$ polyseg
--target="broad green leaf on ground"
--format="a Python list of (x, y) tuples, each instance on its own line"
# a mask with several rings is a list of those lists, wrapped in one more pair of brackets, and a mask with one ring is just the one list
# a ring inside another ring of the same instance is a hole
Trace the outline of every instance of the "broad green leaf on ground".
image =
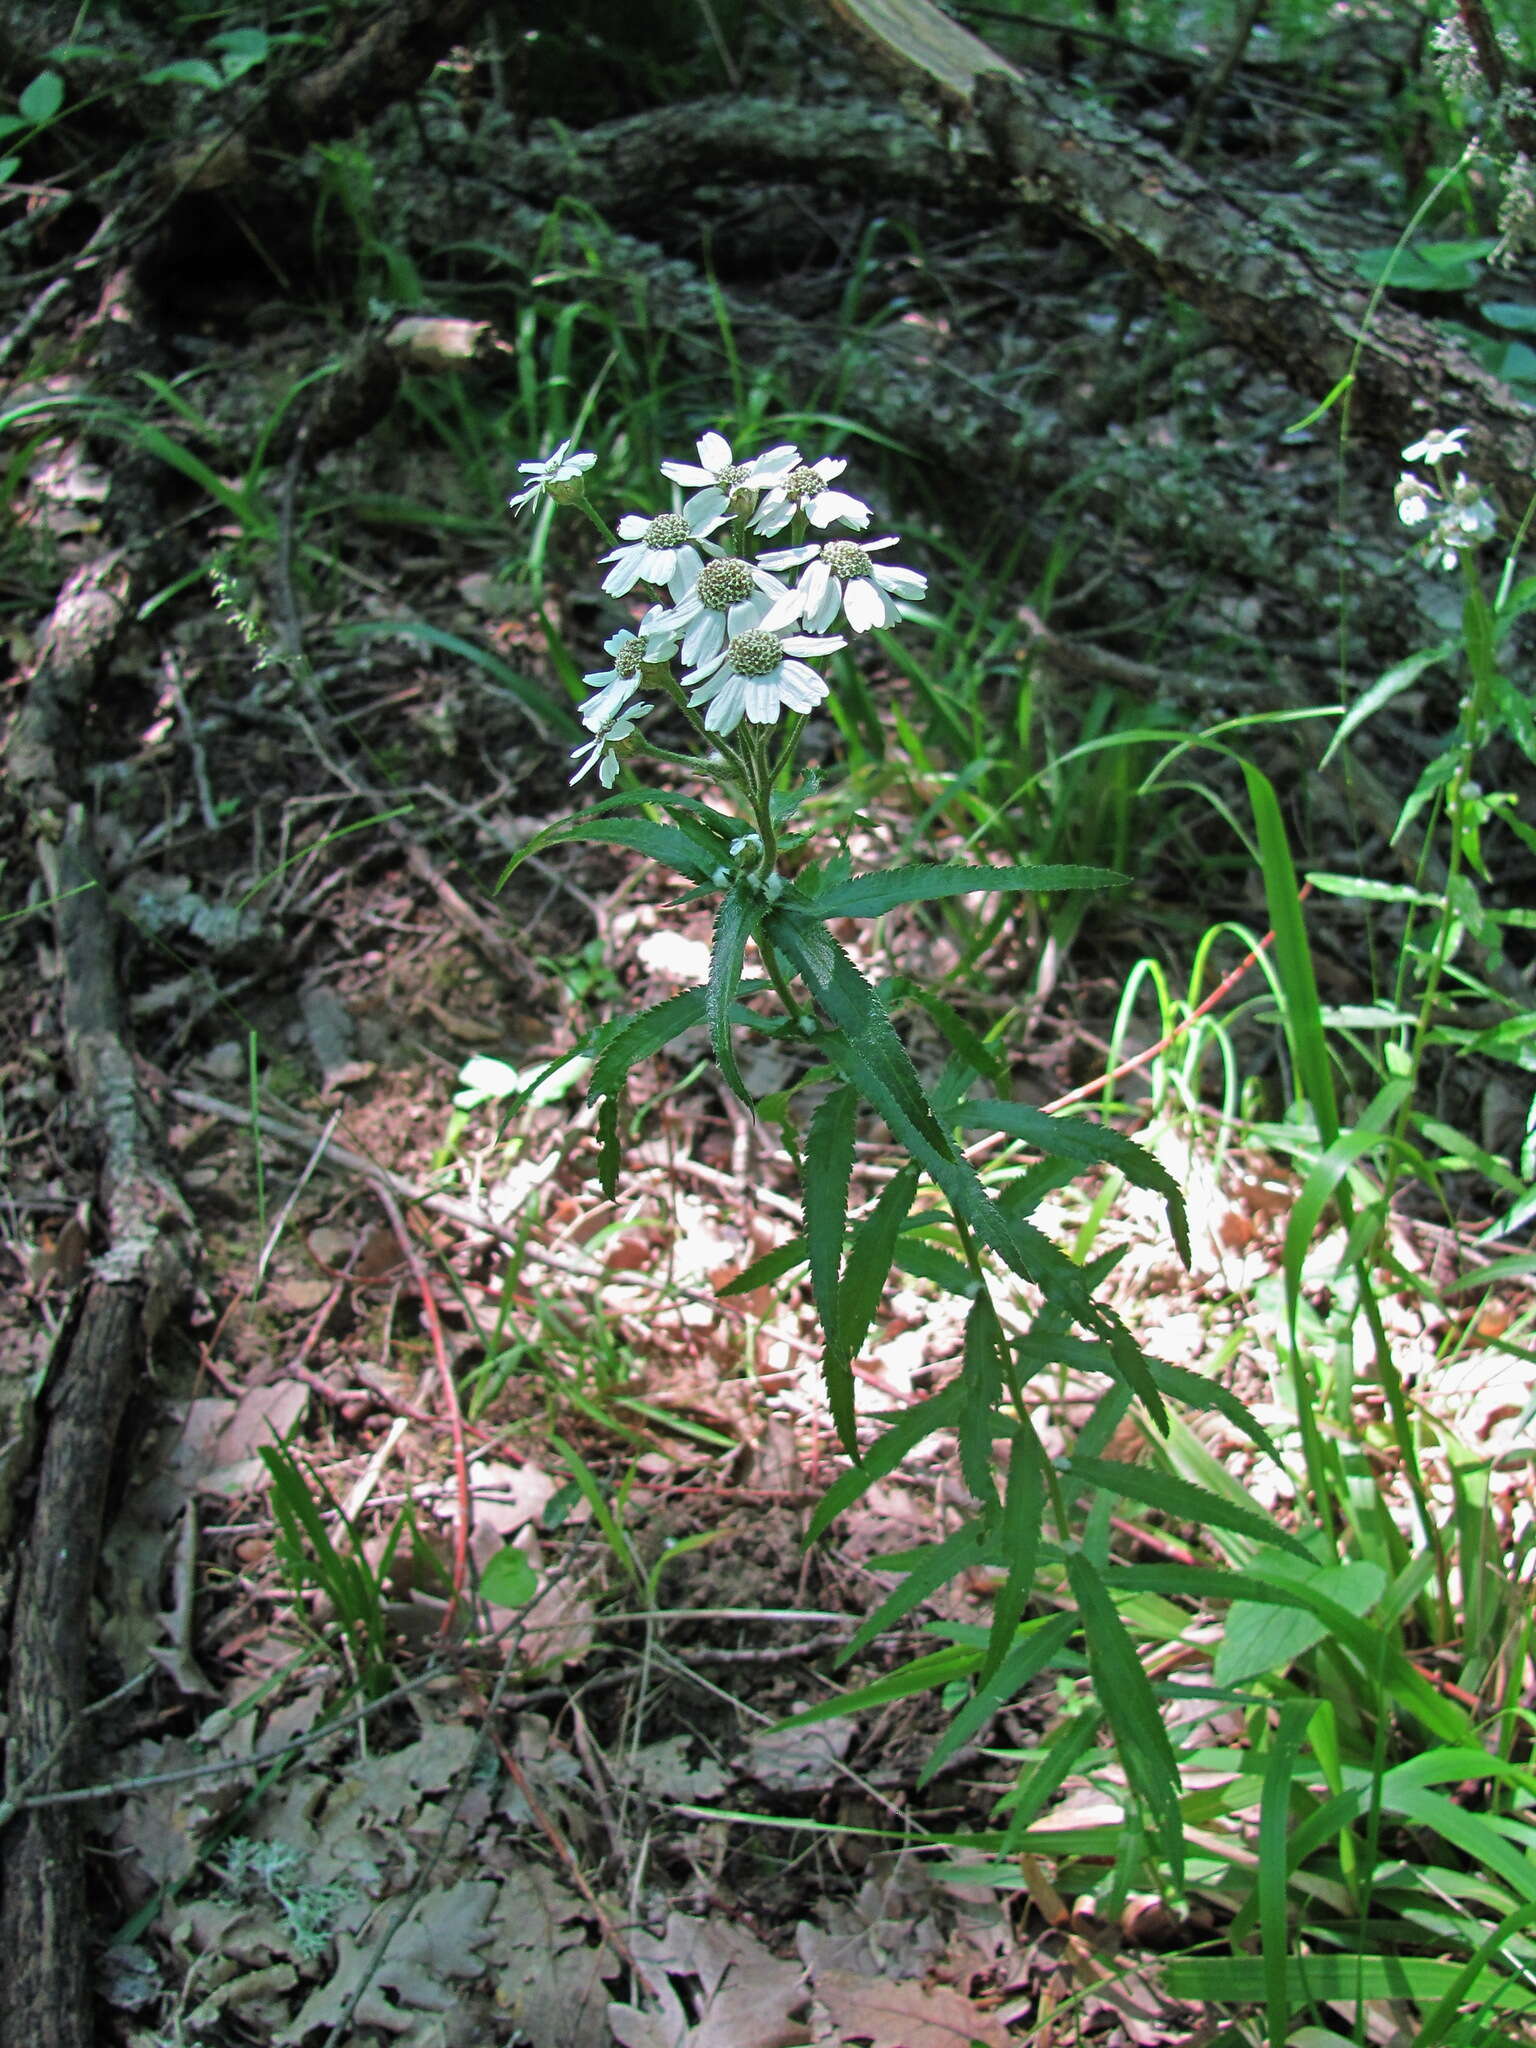
[[(1213, 1681), (1219, 1686), (1237, 1686), (1256, 1676), (1283, 1673), (1295, 1659), (1329, 1635), (1328, 1623), (1307, 1609), (1245, 1599), (1232, 1603), (1213, 1663)], [(1254, 1577), (1272, 1577), (1290, 1586), (1308, 1588), (1358, 1617), (1364, 1616), (1384, 1592), (1387, 1576), (1379, 1565), (1359, 1560), (1331, 1565), (1284, 1556), (1273, 1556), (1250, 1568)]]

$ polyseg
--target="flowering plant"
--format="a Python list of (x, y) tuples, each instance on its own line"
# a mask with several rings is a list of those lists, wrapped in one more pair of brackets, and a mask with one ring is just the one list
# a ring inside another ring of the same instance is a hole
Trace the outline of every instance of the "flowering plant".
[[(612, 545), (605, 590), (635, 608), (604, 646), (609, 665), (591, 671), (573, 782), (594, 770), (606, 788), (643, 754), (667, 768), (673, 788), (622, 790), (539, 834), (514, 860), (581, 838), (625, 847), (665, 864), (718, 904), (707, 984), (602, 1026), (587, 1039), (604, 1190), (616, 1190), (623, 1102), (631, 1070), (697, 1025), (706, 1026), (722, 1081), (755, 1112), (736, 1052), (743, 1032), (803, 1050), (804, 1070), (789, 1092), (818, 1091), (802, 1130), (783, 1126), (802, 1181), (804, 1230), (733, 1280), (724, 1292), (748, 1292), (805, 1265), (823, 1333), (830, 1413), (854, 1469), (830, 1490), (816, 1530), (928, 1433), (952, 1428), (976, 1512), (940, 1546), (920, 1557), (854, 1640), (858, 1646), (957, 1572), (993, 1564), (1004, 1574), (987, 1646), (961, 1655), (955, 1675), (975, 1674), (976, 1692), (939, 1747), (941, 1756), (1002, 1699), (1058, 1658), (1081, 1627), (1095, 1672), (1114, 1673), (1105, 1708), (1170, 1860), (1178, 1868), (1177, 1768), (1128, 1633), (1072, 1533), (1074, 1496), (1147, 1491), (1147, 1477), (1096, 1456), (1134, 1400), (1163, 1429), (1167, 1397), (1221, 1409), (1256, 1443), (1271, 1449), (1262, 1431), (1227, 1391), (1143, 1352), (1085, 1271), (1028, 1219), (1043, 1197), (1084, 1169), (1107, 1166), (1164, 1201), (1173, 1235), (1187, 1258), (1184, 1206), (1178, 1185), (1151, 1155), (1113, 1129), (1006, 1100), (1007, 1063), (930, 991), (911, 992), (945, 1036), (951, 1057), (936, 1083), (923, 1085), (880, 989), (831, 927), (944, 898), (1113, 887), (1125, 877), (1087, 867), (913, 864), (854, 874), (845, 848), (820, 857), (796, 821), (817, 781), (796, 771), (807, 716), (829, 697), (824, 665), (855, 634), (900, 624), (927, 588), (922, 574), (879, 559), (898, 541), (853, 539), (872, 523), (870, 507), (835, 485), (846, 465), (783, 445), (749, 461), (713, 432), (698, 441), (699, 463), (666, 462), (663, 477), (691, 494), (678, 510), (626, 515), (615, 536), (584, 494), (585, 460), (561, 449), (549, 495), (585, 514)], [(854, 1368), (894, 1266), (964, 1301), (963, 1369), (948, 1386), (904, 1412), (869, 1449), (858, 1440)], [(1067, 1366), (1106, 1376), (1098, 1412), (1075, 1457), (1052, 1461), (1038, 1437), (1025, 1388), (1041, 1372)], [(851, 1199), (858, 1120), (866, 1109), (884, 1123), (902, 1163), (861, 1215)], [(961, 1142), (961, 1132), (1001, 1133), (1040, 1155), (1035, 1167), (989, 1187)], [(1262, 1542), (1295, 1547), (1261, 1516), (1164, 1476), (1191, 1513)], [(1046, 1557), (1063, 1564), (1080, 1612), (1022, 1625), (1035, 1571)], [(655, 736), (663, 715), (692, 734), (692, 752)]]

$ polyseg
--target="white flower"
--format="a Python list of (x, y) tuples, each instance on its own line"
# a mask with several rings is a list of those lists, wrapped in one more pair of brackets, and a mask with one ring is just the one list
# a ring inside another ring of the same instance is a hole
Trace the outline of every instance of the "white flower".
[(773, 571), (804, 566), (804, 571), (790, 597), (791, 610), (778, 605), (764, 622), (771, 630), (800, 618), (811, 632), (823, 633), (835, 622), (840, 609), (852, 630), (861, 631), (898, 624), (903, 603), (920, 601), (926, 592), (927, 577), (904, 567), (871, 562), (873, 552), (898, 545), (895, 537), (859, 543), (842, 540), (811, 544), (763, 555), (762, 566)]
[(1400, 520), (1412, 529), (1427, 528), (1420, 545), (1424, 560), (1447, 571), (1455, 569), (1461, 554), (1488, 539), (1496, 529), (1496, 513), (1476, 483), (1460, 471), (1448, 496), (1407, 471), (1400, 476), (1394, 493)]
[(756, 626), (733, 639), (727, 648), (683, 678), (683, 686), (694, 690), (689, 702), (695, 709), (707, 703), (706, 730), (724, 735), (734, 730), (744, 716), (757, 725), (774, 724), (781, 710), (807, 712), (828, 695), (827, 683), (799, 657), (834, 652), (847, 644), (841, 637), (782, 636)]
[(587, 673), (582, 680), (597, 693), (581, 706), (580, 717), (589, 730), (596, 732), (609, 723), (641, 686), (644, 664), (669, 662), (677, 650), (677, 634), (666, 629), (666, 617), (661, 606), (653, 605), (642, 618), (637, 630), (619, 629), (604, 642), (604, 651), (614, 659), (608, 670)]
[(1417, 527), (1426, 523), (1432, 515), (1434, 506), (1440, 502), (1438, 492), (1409, 473), (1403, 472), (1395, 488), (1395, 499), (1400, 520), (1409, 527)]
[(1464, 454), (1462, 439), (1471, 429), (1463, 426), (1448, 431), (1430, 430), (1424, 437), (1402, 450), (1403, 459), (1410, 462), (1426, 460), (1432, 464), (1437, 464), (1451, 454)]
[(1465, 535), (1468, 542), (1475, 543), (1492, 536), (1496, 525), (1496, 515), (1478, 485), (1459, 472), (1443, 523)]
[(722, 554), (703, 564), (685, 595), (671, 610), (660, 615), (659, 625), (682, 635), (681, 652), (685, 666), (695, 667), (721, 652), (729, 640), (762, 623), (767, 614), (794, 596), (784, 583), (761, 567), (740, 558)]
[(623, 545), (601, 558), (613, 564), (601, 587), (612, 596), (625, 596), (639, 580), (668, 588), (675, 601), (686, 595), (702, 564), (696, 543), (723, 522), (723, 514), (712, 512), (696, 501), (680, 513), (666, 513), (654, 518), (629, 513), (620, 519), (617, 530)]
[(838, 521), (862, 530), (872, 519), (871, 508), (849, 494), (828, 488), (847, 466), (845, 459), (825, 457), (811, 465), (799, 464), (788, 471), (771, 486), (752, 522), (753, 530), (770, 536), (783, 530), (799, 514), (803, 514), (810, 525), (820, 530)]
[(698, 465), (668, 460), (660, 465), (662, 474), (679, 485), (701, 487), (696, 496), (688, 501), (689, 507), (725, 513), (739, 493), (755, 493), (775, 483), (800, 462), (799, 451), (788, 443), (769, 450), (751, 462), (736, 462), (730, 444), (718, 432), (708, 431), (697, 441)]
[(591, 453), (570, 454), (572, 443), (569, 439), (560, 443), (547, 459), (518, 463), (519, 473), (533, 477), (534, 481), (526, 488), (510, 498), (509, 503), (515, 512), (547, 493), (559, 502), (568, 502), (581, 495), (580, 478), (595, 464), (596, 456)]
[(593, 740), (573, 750), (571, 760), (580, 764), (569, 780), (572, 786), (596, 767), (601, 785), (610, 789), (618, 778), (618, 756), (611, 750), (633, 735), (638, 720), (654, 707), (644, 703), (636, 703), (596, 735)]

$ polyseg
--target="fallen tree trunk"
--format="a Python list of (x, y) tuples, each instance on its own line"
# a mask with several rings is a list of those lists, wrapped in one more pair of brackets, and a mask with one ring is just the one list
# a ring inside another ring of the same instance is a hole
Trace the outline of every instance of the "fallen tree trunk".
[[(105, 1243), (55, 1343), (44, 1386), (19, 1428), (38, 1448), (29, 1518), (17, 1462), (7, 1467), (5, 1513), (17, 1533), (18, 1572), (8, 1643), (6, 1781), (7, 1800), (67, 1787), (74, 1773), (87, 1699), (90, 1608), (114, 1452), (122, 1416), (158, 1331), (188, 1283), (195, 1234), (192, 1220), (166, 1167), (134, 1064), (117, 972), (114, 920), (95, 858), (88, 811), (72, 797), (79, 770), (77, 741), (87, 689), (110, 650), (128, 607), (129, 585), (120, 557), (105, 557), (70, 580), (48, 628), (10, 754), (11, 784), (29, 812), (54, 911), (62, 978), (62, 1020), (69, 1065), (100, 1156), (97, 1215)], [(91, 1943), (78, 1808), (22, 1806), (0, 1841), (0, 2040), (51, 2048), (90, 2048), (96, 2038), (90, 1983)]]
[(1536, 470), (1536, 413), (1433, 323), (1384, 302), (1370, 309), (1371, 293), (1321, 226), (1315, 233), (1298, 209), (1216, 186), (1137, 130), (1072, 91), (1012, 66), (925, 0), (820, 0), (825, 13), (891, 79), (919, 92), (957, 132), (961, 148), (987, 157), (1017, 202), (1048, 209), (1099, 240), (1130, 268), (1200, 312), (1226, 339), (1316, 401), (1350, 378), (1352, 426), (1395, 450), (1430, 426), (1469, 425), (1469, 468), (1522, 511)]

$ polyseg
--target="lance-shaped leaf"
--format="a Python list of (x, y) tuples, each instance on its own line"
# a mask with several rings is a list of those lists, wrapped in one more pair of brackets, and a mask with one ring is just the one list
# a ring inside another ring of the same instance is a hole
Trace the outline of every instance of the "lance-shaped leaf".
[(855, 1654), (950, 1580), (986, 1562), (980, 1525), (973, 1520), (962, 1525), (941, 1543), (870, 1561), (870, 1568), (879, 1572), (902, 1570), (906, 1576), (862, 1623), (853, 1638), (839, 1654), (840, 1661)]
[(1190, 1259), (1187, 1221), (1183, 1195), (1179, 1185), (1150, 1153), (1120, 1132), (1083, 1118), (1054, 1115), (1021, 1103), (974, 1100), (960, 1105), (955, 1118), (965, 1128), (997, 1131), (1020, 1139), (1042, 1154), (1082, 1165), (1102, 1163), (1112, 1166), (1134, 1185), (1158, 1194), (1165, 1201), (1176, 1242), (1186, 1266)]
[(1109, 1492), (1145, 1504), (1178, 1521), (1227, 1529), (1263, 1546), (1275, 1546), (1313, 1565), (1316, 1561), (1305, 1544), (1258, 1510), (1216, 1495), (1205, 1488), (1171, 1474), (1114, 1461), (1074, 1455), (1064, 1468), (1072, 1477)]
[(598, 1100), (599, 1182), (609, 1199), (615, 1194), (620, 1156), (619, 1125), (623, 1097), (629, 1073), (638, 1062), (657, 1053), (673, 1039), (703, 1020), (707, 992), (697, 989), (685, 991), (627, 1020), (607, 1041), (588, 1082), (588, 1100)]
[(834, 1481), (814, 1511), (805, 1541), (813, 1542), (833, 1520), (879, 1480), (897, 1468), (915, 1445), (936, 1432), (954, 1425), (962, 1400), (962, 1384), (957, 1378), (936, 1394), (884, 1420), (889, 1424), (870, 1448), (863, 1461)]
[(751, 1110), (756, 1107), (738, 1068), (731, 1037), (731, 1009), (741, 984), (746, 948), (762, 919), (766, 907), (760, 893), (743, 877), (733, 883), (721, 904), (715, 925), (706, 992), (706, 1012), (712, 1046), (720, 1072), (734, 1095)]
[(980, 1680), (984, 1685), (1002, 1664), (1022, 1620), (1038, 1563), (1045, 1497), (1045, 1454), (1027, 1414), (1014, 1427), (999, 1526), (1002, 1553), (1007, 1575), (1004, 1584), (994, 1595), (992, 1628)]
[(908, 1165), (887, 1184), (870, 1213), (860, 1220), (852, 1233), (839, 1292), (836, 1338), (839, 1349), (850, 1361), (857, 1356), (872, 1323), (892, 1267), (898, 1235), (908, 1215), (920, 1179), (919, 1168)]
[(1021, 1849), (1033, 1820), (1070, 1776), (1079, 1761), (1093, 1745), (1102, 1721), (1102, 1713), (1092, 1706), (1067, 1718), (1053, 1737), (1040, 1764), (1020, 1778), (1014, 1790), (999, 1801), (999, 1809), (1011, 1812), (1001, 1847), (1004, 1853), (1015, 1853)]
[(724, 846), (717, 837), (698, 826), (668, 825), (650, 819), (604, 817), (588, 812), (545, 829), (509, 859), (498, 878), (498, 890), (523, 861), (556, 845), (583, 841), (624, 846), (671, 868), (696, 884), (710, 884), (717, 868), (728, 861)]
[(859, 875), (822, 891), (815, 900), (816, 915), (825, 918), (841, 916), (871, 917), (881, 915), (903, 904), (985, 892), (1004, 893), (1042, 893), (1067, 889), (1097, 889), (1123, 885), (1129, 878), (1113, 871), (1073, 865), (985, 866), (947, 864), (912, 864)]
[(806, 1141), (803, 1182), (806, 1234), (813, 1293), (824, 1334), (823, 1366), (831, 1411), (841, 1444), (851, 1458), (858, 1458), (851, 1357), (840, 1340), (839, 1289), (849, 1183), (851, 1178), (858, 1099), (856, 1090), (846, 1083), (824, 1098), (812, 1118)]
[(1019, 1693), (1063, 1650), (1078, 1626), (1077, 1617), (1069, 1613), (1050, 1616), (1030, 1625), (1024, 1639), (978, 1684), (975, 1692), (942, 1735), (919, 1772), (918, 1785), (926, 1785), (952, 1754), (987, 1723), (1006, 1701)]
[(1128, 1632), (1098, 1573), (1080, 1553), (1067, 1556), (1068, 1576), (1086, 1638), (1095, 1698), (1106, 1710), (1126, 1772), (1153, 1814), (1174, 1889), (1183, 1885), (1184, 1837), (1178, 1802), (1180, 1785), (1178, 1765), (1149, 1680)]
[(994, 1432), (1000, 1428), (995, 1408), (1003, 1386), (1003, 1348), (1006, 1342), (989, 1295), (983, 1290), (974, 1297), (965, 1325), (963, 1364), (964, 1399), (960, 1419), (958, 1446), (962, 1475), (973, 1497), (984, 1503), (996, 1502), (996, 1490), (991, 1468), (991, 1443)]
[(781, 907), (770, 914), (764, 928), (777, 950), (790, 962), (838, 1030), (824, 1037), (821, 1047), (878, 1112), (907, 1151), (945, 1193), (958, 1217), (1020, 1276), (1035, 1283), (1089, 1327), (1108, 1329), (1105, 1317), (1092, 1301), (1080, 1270), (1041, 1233), (1005, 1215), (989, 1197), (973, 1169), (959, 1155), (935, 1115), (910, 1060), (874, 990), (819, 922)]

